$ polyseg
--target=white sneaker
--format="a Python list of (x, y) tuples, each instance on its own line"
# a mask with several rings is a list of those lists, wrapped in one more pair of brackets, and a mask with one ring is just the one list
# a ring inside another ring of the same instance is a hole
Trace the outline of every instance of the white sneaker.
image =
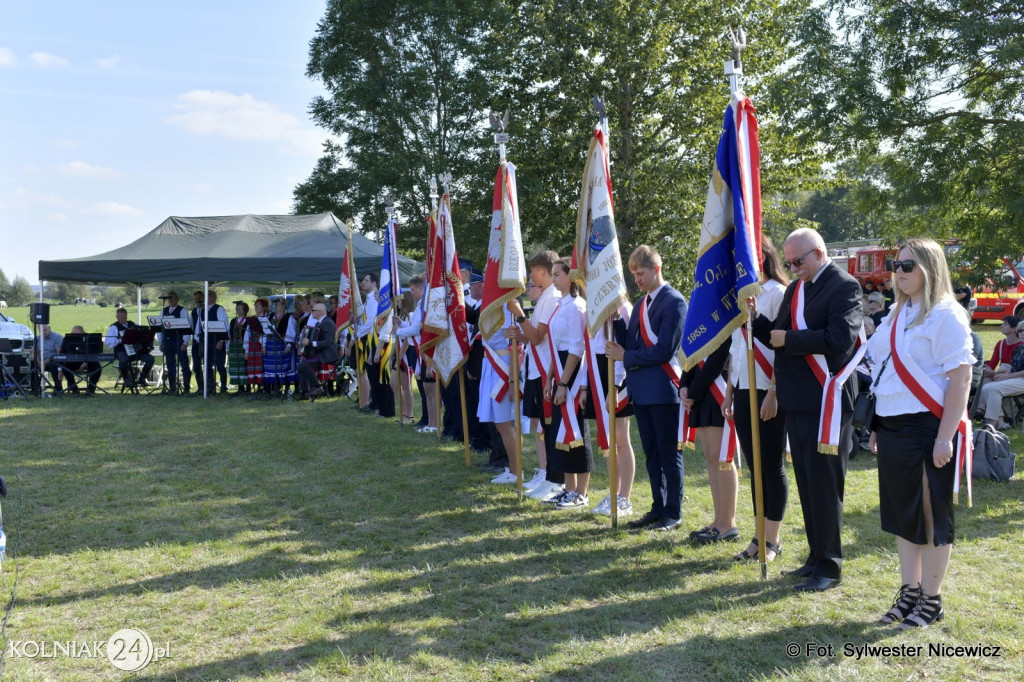
[(597, 506), (590, 510), (590, 513), (608, 515), (610, 512), (610, 496), (605, 496), (599, 503)]
[(549, 504), (556, 504), (561, 501), (568, 494), (565, 490), (564, 485), (556, 484), (551, 484), (551, 492), (541, 498), (541, 502)]
[(534, 475), (529, 481), (524, 482), (523, 487), (524, 492), (528, 492), (533, 490), (546, 481), (546, 470), (537, 468)]
[(509, 467), (505, 467), (504, 473), (498, 475), (491, 480), (491, 483), (496, 484), (505, 484), (514, 483), (517, 481), (517, 477), (515, 473), (510, 471)]
[[(617, 516), (628, 516), (633, 514), (633, 506), (629, 500), (618, 495), (618, 509)], [(610, 508), (609, 510), (609, 516), (610, 514)]]
[(540, 500), (550, 494), (553, 489), (554, 484), (546, 480), (542, 480), (537, 486), (526, 493), (526, 497), (533, 499)]
[(588, 502), (588, 497), (579, 493), (576, 491), (571, 491), (566, 494), (560, 502), (556, 505), (556, 509), (565, 510), (584, 509)]

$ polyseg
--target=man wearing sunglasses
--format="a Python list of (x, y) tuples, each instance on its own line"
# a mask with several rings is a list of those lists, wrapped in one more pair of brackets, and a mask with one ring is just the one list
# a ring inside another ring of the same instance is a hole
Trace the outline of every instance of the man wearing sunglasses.
[[(758, 315), (754, 323), (755, 337), (776, 349), (775, 370), (779, 408), (787, 413), (786, 425), (810, 553), (803, 566), (789, 573), (804, 579), (794, 586), (799, 591), (820, 591), (836, 587), (841, 581), (842, 553), (840, 534), (842, 522), (844, 485), (847, 465), (853, 446), (851, 418), (856, 389), (856, 372), (842, 384), (840, 393), (838, 433), (829, 434), (838, 444), (833, 448), (819, 447), (820, 436), (828, 430), (821, 414), (827, 378), (841, 374), (855, 358), (862, 321), (861, 287), (855, 279), (828, 258), (825, 244), (818, 232), (801, 227), (789, 235), (784, 244), (785, 263), (796, 279), (788, 286), (778, 315), (774, 321)], [(756, 315), (756, 301), (749, 305)]]

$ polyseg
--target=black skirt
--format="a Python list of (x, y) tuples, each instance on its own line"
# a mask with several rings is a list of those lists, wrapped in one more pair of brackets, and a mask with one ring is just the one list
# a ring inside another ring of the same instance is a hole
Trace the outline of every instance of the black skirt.
[[(954, 537), (953, 488), (956, 458), (938, 470), (933, 463), (932, 453), (940, 422), (933, 414), (927, 412), (877, 418), (876, 440), (877, 444), (881, 528), (919, 546), (927, 544), (923, 503), (923, 479), (927, 477), (934, 527), (934, 546), (952, 544)], [(954, 455), (958, 443), (954, 437)]]
[[(596, 354), (598, 370), (600, 379), (607, 396), (607, 387), (608, 363), (606, 354)], [(595, 407), (596, 401), (593, 400), (593, 390), (591, 386), (584, 411), (584, 419), (596, 419)], [(616, 412), (616, 417), (629, 417), (633, 415), (633, 407), (631, 402), (627, 402), (627, 404)], [(618, 390), (618, 397), (625, 388), (625, 383), (617, 386)]]
[(726, 419), (722, 416), (721, 407), (710, 392), (694, 403), (690, 410), (690, 426), (694, 428), (707, 427), (724, 427)]
[[(576, 415), (581, 431), (579, 435), (580, 442), (566, 450), (565, 445), (557, 443), (557, 435), (562, 419), (562, 406), (553, 405), (551, 423), (545, 430), (545, 442), (548, 455), (548, 467), (556, 472), (569, 473), (587, 473), (593, 470), (594, 464), (589, 427), (580, 410)], [(563, 367), (568, 355), (567, 351), (559, 351)], [(576, 374), (567, 379), (563, 377), (564, 383), (572, 384)], [(568, 409), (573, 409), (570, 403)]]

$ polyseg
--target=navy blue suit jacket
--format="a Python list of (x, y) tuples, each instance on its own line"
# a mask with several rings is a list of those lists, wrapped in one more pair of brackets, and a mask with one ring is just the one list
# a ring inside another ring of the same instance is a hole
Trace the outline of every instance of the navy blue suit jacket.
[(625, 350), (623, 362), (627, 373), (626, 379), (630, 400), (638, 405), (679, 404), (678, 391), (661, 365), (670, 361), (680, 348), (687, 308), (686, 298), (667, 283), (660, 291), (647, 311), (651, 327), (658, 339), (655, 345), (648, 348), (641, 337), (639, 323), (642, 298), (635, 304), (624, 339), (619, 339)]

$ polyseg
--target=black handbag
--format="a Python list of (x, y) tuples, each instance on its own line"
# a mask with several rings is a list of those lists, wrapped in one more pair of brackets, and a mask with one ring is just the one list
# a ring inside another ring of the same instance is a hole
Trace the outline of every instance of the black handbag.
[(888, 361), (888, 356), (883, 363), (876, 378), (869, 391), (858, 394), (854, 404), (852, 419), (852, 424), (854, 428), (861, 429), (866, 428), (871, 429), (875, 414), (876, 398), (873, 392), (879, 381)]

